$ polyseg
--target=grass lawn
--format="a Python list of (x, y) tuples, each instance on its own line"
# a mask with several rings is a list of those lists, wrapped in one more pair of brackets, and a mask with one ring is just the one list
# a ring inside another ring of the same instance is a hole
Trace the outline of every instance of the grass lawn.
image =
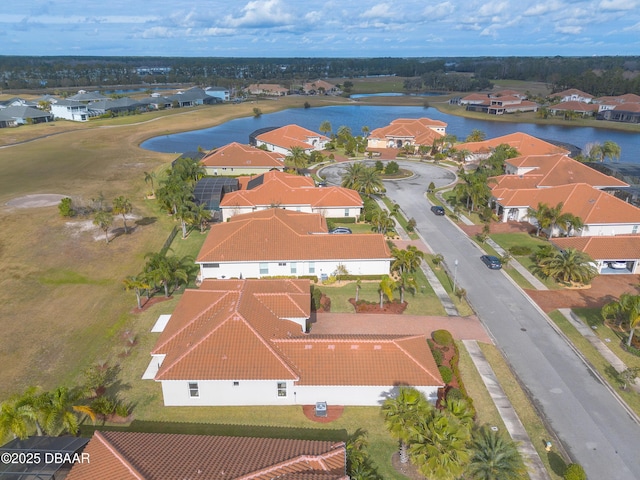
[(432, 260), (435, 255), (425, 254), (425, 261), (429, 262), (430, 266), (442, 285), (445, 289), (452, 300), (458, 311), (460, 316), (468, 316), (474, 313), (472, 309), (464, 298), (459, 298), (453, 294), (453, 280), (443, 267), (434, 267)]
[(547, 470), (553, 480), (562, 480), (566, 466), (569, 462), (569, 458), (563, 458), (556, 448), (550, 452), (545, 452), (545, 442), (550, 439), (554, 445), (559, 444), (540, 418), (537, 412), (509, 367), (503, 356), (495, 346), (487, 344), (479, 344), (484, 354), (494, 371), (500, 384), (505, 392), (522, 423)]
[[(420, 237), (414, 232), (410, 232), (407, 230), (408, 222), (404, 215), (399, 211), (394, 215), (394, 216), (400, 225), (405, 231), (411, 240), (416, 240)], [(386, 196), (381, 198), (385, 205), (390, 211), (394, 208), (394, 203)]]

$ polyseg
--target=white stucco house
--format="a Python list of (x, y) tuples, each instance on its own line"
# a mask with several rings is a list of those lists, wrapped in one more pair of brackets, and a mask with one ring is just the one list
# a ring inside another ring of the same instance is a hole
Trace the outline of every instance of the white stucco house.
[(257, 147), (264, 146), (270, 151), (286, 155), (289, 155), (292, 147), (300, 147), (307, 155), (314, 151), (323, 151), (330, 138), (294, 124), (292, 124), (264, 132), (256, 136), (255, 141)]
[(424, 336), (378, 336), (374, 335), (336, 336), (305, 334), (306, 324), (310, 316), (310, 293), (308, 280), (207, 280), (196, 290), (186, 290), (151, 351), (152, 360), (143, 378), (152, 379), (162, 384), (164, 406), (280, 405), (314, 404), (321, 401), (336, 405), (362, 405), (379, 406), (402, 385), (412, 386), (423, 392), (428, 399), (435, 403), (438, 391), (444, 384)]
[(294, 277), (309, 276), (323, 278), (330, 276), (342, 265), (350, 275), (379, 275), (390, 274), (391, 254), (384, 236), (380, 234), (329, 234), (324, 216), (317, 214), (291, 211), (278, 208), (271, 208), (266, 210), (231, 217), (229, 221), (212, 226), (196, 259), (199, 266), (201, 279), (257, 278), (289, 276)]
[(408, 145), (415, 146), (430, 146), (438, 139), (445, 135), (447, 124), (444, 122), (427, 118), (411, 119), (400, 118), (393, 121), (387, 126), (376, 129), (370, 132), (367, 138), (367, 145), (369, 149), (392, 148), (401, 148)]
[(59, 118), (74, 121), (84, 122), (89, 120), (90, 115), (88, 105), (79, 101), (67, 100), (59, 100), (55, 103), (52, 103), (50, 107), (51, 112), (55, 118)]
[(320, 214), (327, 218), (352, 218), (356, 219), (362, 214), (363, 202), (359, 194), (353, 190), (341, 187), (316, 187), (312, 178), (289, 174), (278, 171), (272, 171), (249, 179), (241, 179), (241, 189), (236, 191), (225, 194), (220, 204), (223, 222), (227, 220), (233, 216), (276, 207), (283, 209), (300, 212)]
[(203, 157), (201, 162), (209, 176), (228, 176), (257, 175), (268, 172), (272, 170), (282, 170), (285, 168), (284, 161), (285, 155), (274, 152), (268, 152), (258, 148), (249, 145), (245, 145), (235, 142), (233, 142), (222, 147), (216, 149), (208, 153)]

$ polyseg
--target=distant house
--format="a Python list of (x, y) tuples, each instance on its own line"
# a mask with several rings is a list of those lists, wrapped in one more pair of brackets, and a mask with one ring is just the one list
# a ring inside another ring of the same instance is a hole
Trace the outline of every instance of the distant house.
[(458, 103), (462, 105), (466, 105), (466, 110), (471, 111), (476, 111), (490, 114), (499, 115), (518, 112), (537, 111), (539, 105), (534, 102), (528, 101), (526, 95), (516, 91), (508, 90), (503, 90), (487, 94), (471, 94), (462, 98)]
[(208, 95), (203, 89), (195, 87), (184, 91), (180, 91), (173, 95), (167, 96), (166, 99), (170, 101), (172, 105), (177, 104), (177, 106), (181, 108), (186, 107), (191, 107), (201, 105), (209, 105), (218, 103), (218, 99), (213, 96)]
[(573, 112), (584, 117), (589, 116), (594, 116), (598, 111), (598, 105), (590, 103), (586, 103), (577, 101), (565, 101), (548, 107), (548, 111), (553, 115), (564, 115), (569, 112)]
[(227, 102), (230, 101), (230, 90), (227, 88), (211, 86), (212, 87), (207, 87), (203, 90), (207, 95), (211, 96), (223, 102)]
[(566, 154), (570, 152), (563, 148), (544, 141), (524, 133), (519, 132), (476, 142), (467, 142), (456, 145), (457, 150), (464, 150), (468, 151), (467, 161), (476, 160), (489, 157), (496, 147), (503, 144), (508, 145), (516, 149), (521, 156), (533, 155)]
[(67, 100), (71, 101), (75, 101), (79, 102), (86, 103), (97, 101), (106, 100), (110, 98), (103, 95), (96, 91), (92, 92), (86, 92), (85, 90), (81, 90), (76, 94), (67, 98)]
[(242, 178), (243, 189), (225, 194), (220, 206), (222, 213), (222, 220), (225, 221), (235, 215), (277, 207), (277, 208), (301, 212), (321, 214), (327, 218), (359, 218), (364, 203), (359, 194), (353, 190), (340, 187), (316, 187), (313, 179), (276, 171), (272, 171), (250, 179)]
[(388, 126), (376, 129), (370, 132), (367, 139), (369, 149), (392, 148), (401, 148), (408, 145), (413, 146), (420, 146), (422, 145), (431, 146), (435, 140), (440, 138), (446, 134), (447, 123), (427, 118), (413, 119), (405, 119), (401, 118), (393, 121)]
[(292, 147), (300, 147), (307, 155), (314, 151), (320, 151), (324, 149), (330, 138), (294, 124), (289, 125), (267, 131), (255, 137), (257, 147), (264, 145), (269, 151), (279, 153), (285, 155), (289, 155)]
[(557, 235), (569, 234), (576, 237), (592, 236), (608, 236), (632, 234), (640, 233), (640, 209), (608, 193), (583, 183), (577, 183), (544, 188), (522, 188), (518, 189), (494, 188), (491, 195), (497, 214), (501, 216), (503, 222), (509, 221), (525, 221), (537, 225), (536, 220), (530, 216), (530, 210), (536, 210), (539, 204), (545, 204), (553, 208), (561, 202), (563, 205), (562, 212), (570, 213), (580, 218), (584, 224), (584, 228), (567, 232), (565, 226), (560, 225), (550, 234)]
[(350, 480), (346, 474), (346, 445), (342, 442), (264, 438), (131, 432), (119, 431), (96, 431), (83, 451), (88, 461), (75, 463), (66, 479), (71, 480), (117, 479), (122, 480), (152, 480), (221, 479), (230, 480), (295, 479)]
[(115, 114), (123, 112), (145, 111), (149, 109), (148, 105), (139, 101), (126, 97), (115, 99), (108, 99), (95, 101), (88, 104), (88, 109), (91, 116), (99, 116), (108, 113), (113, 113)]
[(289, 89), (280, 86), (276, 84), (252, 84), (247, 87), (246, 91), (250, 94), (253, 95), (280, 96), (284, 96), (289, 94)]
[(640, 123), (640, 103), (625, 103), (617, 105), (610, 109), (603, 110), (598, 114), (597, 119), (600, 120), (612, 121), (637, 124)]
[(321, 278), (330, 276), (342, 265), (351, 275), (384, 275), (390, 272), (391, 255), (384, 236), (380, 234), (329, 234), (325, 219), (322, 215), (284, 210), (279, 207), (246, 214), (232, 216), (229, 221), (212, 226), (196, 259), (202, 279), (213, 278), (258, 278), (280, 276), (314, 276)]
[(594, 96), (584, 92), (577, 89), (572, 88), (559, 92), (553, 94), (550, 96), (559, 98), (561, 102), (571, 102), (590, 103), (594, 100)]
[(65, 100), (61, 100), (51, 104), (51, 112), (55, 118), (59, 118), (74, 121), (84, 122), (89, 120), (90, 114), (87, 104), (79, 101)]
[(424, 336), (336, 335), (315, 335), (306, 333), (310, 316), (310, 293), (308, 280), (207, 280), (196, 290), (186, 290), (169, 318), (159, 319), (161, 333), (151, 353), (152, 359), (143, 378), (151, 378), (161, 383), (165, 406), (266, 405), (313, 405), (321, 401), (334, 405), (361, 405), (378, 406), (396, 393), (400, 385), (414, 386), (433, 402), (444, 384)]
[(335, 85), (328, 82), (324, 80), (318, 79), (318, 80), (307, 82), (303, 84), (302, 89), (305, 94), (315, 95), (316, 94), (332, 94), (336, 93), (339, 89)]
[(262, 174), (274, 169), (279, 170), (284, 169), (284, 161), (285, 155), (277, 152), (270, 152), (250, 146), (234, 142), (214, 150), (209, 153), (202, 159), (202, 163), (205, 168), (208, 175), (230, 175), (234, 176)]
[(49, 122), (54, 120), (53, 114), (30, 106), (8, 106), (10, 107), (0, 109), (0, 128), (17, 126), (27, 124), (32, 124)]

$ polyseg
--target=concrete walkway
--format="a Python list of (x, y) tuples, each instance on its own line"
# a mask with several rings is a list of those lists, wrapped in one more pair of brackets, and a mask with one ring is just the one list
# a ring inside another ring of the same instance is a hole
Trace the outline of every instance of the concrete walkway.
[(518, 416), (501, 386), (493, 370), (475, 340), (463, 340), (463, 344), (467, 350), (487, 389), (500, 415), (511, 438), (517, 443), (518, 449), (527, 466), (529, 476), (531, 480), (550, 480), (550, 477), (531, 440)]

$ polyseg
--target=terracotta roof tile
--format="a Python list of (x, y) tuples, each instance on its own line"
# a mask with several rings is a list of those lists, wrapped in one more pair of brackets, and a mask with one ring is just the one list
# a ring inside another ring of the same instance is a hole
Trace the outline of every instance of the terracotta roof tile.
[(521, 132), (510, 134), (479, 142), (469, 142), (460, 144), (455, 147), (460, 150), (465, 149), (473, 153), (483, 153), (488, 152), (502, 144), (507, 144), (517, 149), (520, 155), (542, 155), (560, 153), (567, 154), (569, 152), (562, 148)]
[(434, 140), (443, 136), (442, 133), (436, 131), (435, 128), (444, 128), (448, 125), (442, 121), (432, 120), (427, 118), (413, 119), (401, 119), (393, 120), (390, 125), (371, 131), (368, 138), (372, 139), (391, 138), (401, 138), (412, 139), (415, 144), (422, 145), (432, 145)]
[(310, 143), (310, 139), (317, 138), (324, 142), (328, 142), (330, 139), (323, 135), (293, 124), (275, 129), (264, 133), (257, 136), (256, 139), (263, 142), (281, 147), (288, 150), (294, 147), (300, 147), (306, 150), (316, 148)]
[(202, 163), (208, 167), (271, 167), (278, 168), (284, 166), (284, 155), (274, 152), (268, 152), (248, 145), (244, 145), (234, 142), (211, 152), (202, 159)]
[(620, 235), (618, 236), (601, 236), (579, 237), (560, 237), (551, 239), (553, 244), (562, 249), (573, 248), (586, 253), (594, 260), (605, 260), (610, 261), (621, 260), (640, 259), (640, 235)]
[(182, 480), (186, 478), (266, 480), (275, 478), (300, 479), (347, 480), (345, 473), (346, 450), (343, 442), (297, 440), (149, 433), (96, 431), (84, 451), (90, 455), (91, 462), (75, 464), (67, 477), (68, 480), (93, 480), (97, 479), (122, 480), (136, 479), (155, 480)]
[(586, 112), (597, 112), (599, 108), (597, 104), (581, 102), (577, 101), (566, 101), (553, 105), (548, 108), (551, 110), (561, 110), (565, 111)]
[(327, 235), (326, 223), (322, 215), (295, 212), (274, 208), (232, 217), (229, 222), (213, 225), (197, 257), (196, 262), (269, 261), (338, 260), (385, 259), (392, 257), (383, 235), (371, 234)]

